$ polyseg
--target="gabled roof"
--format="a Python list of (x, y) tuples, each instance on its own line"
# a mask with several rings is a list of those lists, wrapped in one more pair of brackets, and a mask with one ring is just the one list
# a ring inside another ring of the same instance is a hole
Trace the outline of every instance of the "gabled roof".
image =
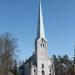
[(34, 54), (30, 57), (29, 56), (29, 60), (28, 58), (19, 68), (22, 69), (24, 69), (24, 64), (25, 66), (28, 62), (30, 66), (33, 65), (33, 66), (37, 66), (36, 59), (35, 58), (35, 54)]

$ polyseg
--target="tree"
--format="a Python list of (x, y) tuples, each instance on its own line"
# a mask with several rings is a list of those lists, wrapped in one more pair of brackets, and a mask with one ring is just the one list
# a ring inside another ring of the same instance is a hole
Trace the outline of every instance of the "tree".
[(59, 61), (58, 60), (56, 56), (57, 55), (53, 55), (54, 64), (58, 64)]
[(66, 55), (65, 55), (62, 57), (59, 55), (57, 58), (56, 55), (53, 55), (54, 62), (55, 66), (55, 72), (56, 74), (54, 75), (66, 75), (67, 73), (67, 69), (66, 64), (68, 64), (69, 60), (68, 56)]
[(18, 75), (19, 74), (19, 70), (17, 66), (17, 62), (15, 60), (15, 63), (12, 70), (11, 68), (10, 70), (14, 75)]
[(75, 75), (75, 70), (73, 60), (70, 60), (68, 56), (68, 55), (65, 54), (62, 58), (60, 55), (57, 57), (55, 56), (57, 55), (53, 55), (54, 62), (55, 66), (55, 75)]
[(64, 55), (63, 58), (63, 62), (64, 64), (68, 64), (70, 62), (69, 59), (68, 55)]
[(55, 75), (58, 75), (58, 66), (59, 62), (56, 56), (57, 55), (53, 55), (53, 59), (55, 68)]
[(63, 59), (59, 54), (58, 58), (59, 64), (62, 63), (63, 63)]
[(0, 36), (0, 74), (3, 75), (8, 75), (8, 73), (10, 69), (10, 67), (11, 69), (14, 61), (14, 59), (15, 53), (17, 45), (16, 40), (15, 39), (11, 37), (9, 33), (5, 33), (5, 34)]

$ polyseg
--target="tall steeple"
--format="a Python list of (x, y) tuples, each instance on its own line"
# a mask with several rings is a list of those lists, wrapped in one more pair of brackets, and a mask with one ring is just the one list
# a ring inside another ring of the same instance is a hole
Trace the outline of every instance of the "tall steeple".
[(45, 38), (44, 27), (43, 19), (42, 10), (41, 4), (41, 0), (40, 0), (39, 9), (39, 13), (38, 20), (38, 24), (37, 35), (37, 39), (42, 38), (46, 39)]

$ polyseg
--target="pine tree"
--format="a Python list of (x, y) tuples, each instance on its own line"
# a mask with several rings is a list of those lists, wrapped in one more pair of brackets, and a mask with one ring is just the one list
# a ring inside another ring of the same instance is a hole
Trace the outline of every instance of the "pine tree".
[(73, 59), (74, 67), (75, 69), (75, 46), (74, 48), (74, 55)]

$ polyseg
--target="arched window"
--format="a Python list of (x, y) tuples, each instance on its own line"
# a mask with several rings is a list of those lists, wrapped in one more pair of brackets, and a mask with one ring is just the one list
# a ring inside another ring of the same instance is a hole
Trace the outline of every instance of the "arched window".
[(51, 73), (51, 68), (50, 71)]
[(45, 75), (45, 73), (43, 69), (42, 71), (42, 75)]
[(35, 68), (34, 71), (35, 73)]
[(44, 41), (43, 37), (42, 39), (42, 43)]
[(45, 46), (43, 43), (43, 48)]
[(42, 68), (44, 68), (44, 64), (42, 64)]
[(51, 74), (52, 73), (48, 74), (51, 75)]
[(42, 47), (42, 44), (39, 45)]

